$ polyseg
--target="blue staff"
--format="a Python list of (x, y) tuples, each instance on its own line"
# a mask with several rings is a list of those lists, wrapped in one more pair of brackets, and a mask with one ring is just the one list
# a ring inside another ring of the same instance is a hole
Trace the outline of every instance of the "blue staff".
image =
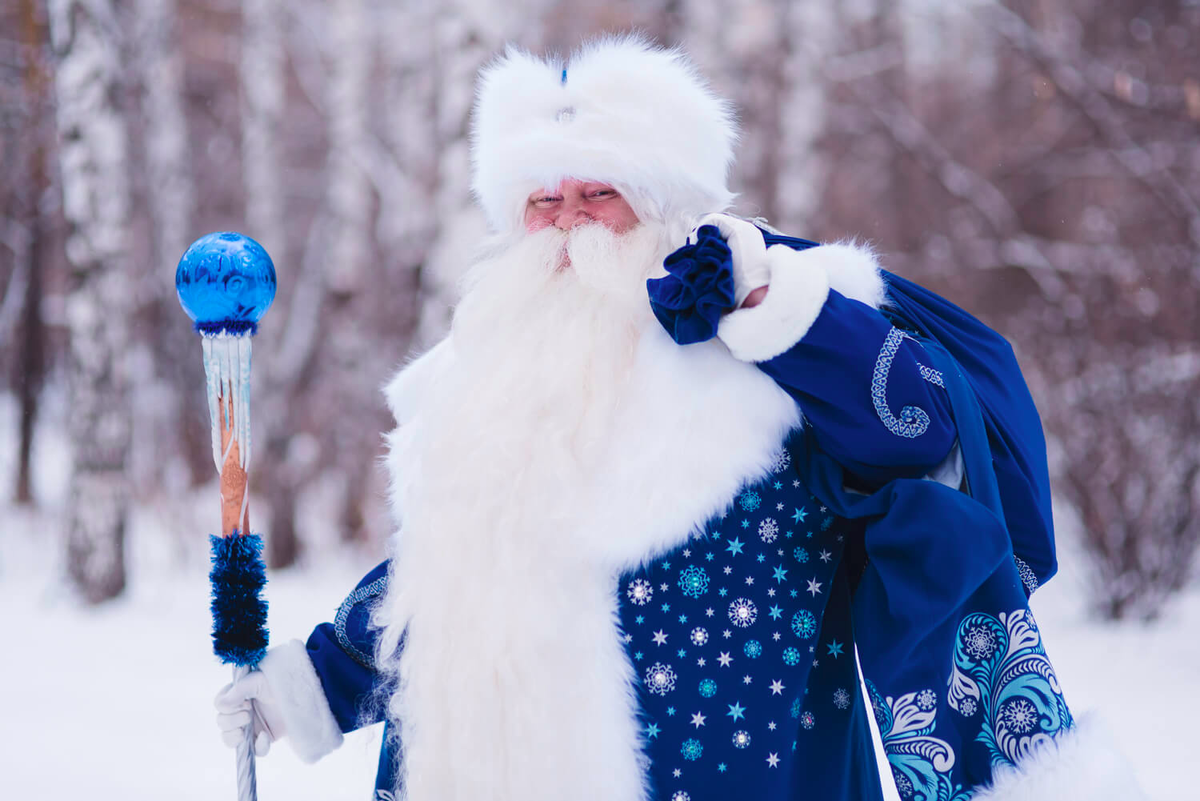
[[(251, 338), (257, 331), (258, 322), (274, 300), (276, 281), (274, 266), (267, 252), (256, 241), (235, 232), (218, 232), (201, 237), (189, 247), (178, 264), (175, 280), (178, 297), (201, 339), (205, 369), (214, 462), (221, 482), (222, 510), (222, 536), (209, 536), (212, 549), (212, 600), (214, 653), (225, 663), (233, 665), (235, 681), (251, 671), (263, 657), (267, 648), (266, 601), (260, 595), (265, 582), (261, 536), (249, 532), (247, 482), (251, 451), (249, 402), (250, 394)], [(251, 726), (236, 750), (238, 801), (254, 801), (257, 792)]]

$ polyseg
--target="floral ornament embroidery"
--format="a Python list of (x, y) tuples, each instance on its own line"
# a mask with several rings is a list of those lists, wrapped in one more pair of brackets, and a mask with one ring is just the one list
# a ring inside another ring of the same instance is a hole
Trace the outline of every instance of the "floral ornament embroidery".
[(976, 739), (987, 747), (993, 765), (1014, 765), (1074, 725), (1056, 676), (1045, 652), (1035, 620), (1029, 610), (1019, 609), (994, 616), (984, 613), (974, 613), (966, 617), (959, 626), (948, 698), (949, 705), (965, 717), (972, 717), (982, 710), (981, 730)]
[(696, 232), (697, 243), (683, 246), (667, 256), (662, 264), (669, 274), (662, 278), (647, 280), (646, 284), (653, 313), (674, 341), (682, 345), (706, 341), (714, 336), (721, 316), (735, 307), (735, 296), (731, 251), (716, 226), (705, 225)]
[(971, 793), (952, 781), (951, 773), (956, 761), (956, 756), (949, 743), (933, 735), (936, 718), (936, 703), (925, 709), (921, 701), (927, 701), (934, 691), (928, 689), (907, 693), (895, 699), (882, 696), (870, 679), (865, 681), (882, 741), (898, 790), (903, 798), (937, 799), (937, 801), (967, 801)]

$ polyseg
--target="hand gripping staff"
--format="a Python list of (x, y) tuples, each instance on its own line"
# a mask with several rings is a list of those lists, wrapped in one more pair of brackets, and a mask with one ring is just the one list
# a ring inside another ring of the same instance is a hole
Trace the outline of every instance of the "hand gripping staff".
[[(265, 655), (268, 637), (266, 623), (267, 605), (260, 593), (266, 581), (261, 536), (249, 533), (247, 481), (251, 450), (249, 403), (250, 391), (251, 341), (260, 319), (274, 300), (277, 282), (273, 263), (264, 249), (256, 241), (235, 232), (218, 232), (201, 237), (189, 247), (178, 264), (175, 280), (179, 301), (200, 335), (205, 369), (214, 461), (219, 475), (222, 506), (221, 536), (210, 536), (213, 557), (211, 574), (214, 653), (225, 663), (233, 665), (235, 681), (253, 669)], [(238, 801), (255, 801), (257, 795), (251, 725), (236, 750)]]

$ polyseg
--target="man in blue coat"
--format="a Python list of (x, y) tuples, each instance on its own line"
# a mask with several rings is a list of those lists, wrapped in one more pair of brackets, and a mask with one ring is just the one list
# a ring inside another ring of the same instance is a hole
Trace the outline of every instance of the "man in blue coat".
[(868, 715), (875, 719), (898, 793), (905, 799), (1136, 797), (1092, 727), (1071, 717), (1026, 599), (1055, 570), (1040, 429), (1026, 438), (972, 361), (905, 311), (900, 280), (885, 279), (869, 249), (853, 244), (812, 246), (723, 213), (733, 198), (725, 185), (736, 135), (733, 115), (680, 54), (627, 38), (587, 45), (566, 64), (511, 51), (483, 71), (474, 121), (472, 185), (494, 233), (467, 279), (448, 337), (399, 372), (385, 393), (396, 420), (387, 461), (397, 528), (389, 560), (370, 573), (310, 639), (273, 648), (256, 673), (221, 692), (219, 721), (232, 742), (252, 720), (262, 746), (284, 735), (311, 761), (338, 746), (343, 732), (383, 720), (388, 727), (375, 796), (409, 801), (882, 798)]

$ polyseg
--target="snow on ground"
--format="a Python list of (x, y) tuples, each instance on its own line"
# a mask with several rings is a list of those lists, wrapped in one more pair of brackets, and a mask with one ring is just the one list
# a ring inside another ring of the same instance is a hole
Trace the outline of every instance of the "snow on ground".
[[(123, 598), (95, 609), (79, 604), (64, 587), (58, 511), (62, 504), (68, 443), (48, 425), (40, 433), (37, 479), (43, 512), (0, 505), (0, 605), (8, 628), (0, 668), (0, 799), (207, 800), (235, 797), (233, 753), (218, 739), (211, 700), (230, 675), (211, 655), (204, 514), (216, 521), (214, 491), (170, 505), (140, 507), (129, 532), (130, 587)], [(1064, 536), (1061, 575), (1035, 596), (1034, 608), (1068, 700), (1076, 714), (1098, 708), (1155, 801), (1196, 797), (1190, 767), (1196, 741), (1192, 726), (1200, 704), (1200, 588), (1192, 587), (1157, 623), (1104, 624), (1088, 618), (1083, 599), (1086, 575), (1078, 549)], [(350, 735), (341, 749), (315, 765), (304, 765), (281, 743), (257, 764), (262, 799), (368, 799), (378, 753), (380, 726)], [(267, 592), (273, 641), (305, 636), (314, 624), (331, 617), (344, 595), (373, 564), (371, 555), (339, 552), (319, 547), (303, 568), (271, 574)], [(0, 395), (0, 493), (12, 487), (11, 447), (5, 440), (14, 429), (11, 404)]]

